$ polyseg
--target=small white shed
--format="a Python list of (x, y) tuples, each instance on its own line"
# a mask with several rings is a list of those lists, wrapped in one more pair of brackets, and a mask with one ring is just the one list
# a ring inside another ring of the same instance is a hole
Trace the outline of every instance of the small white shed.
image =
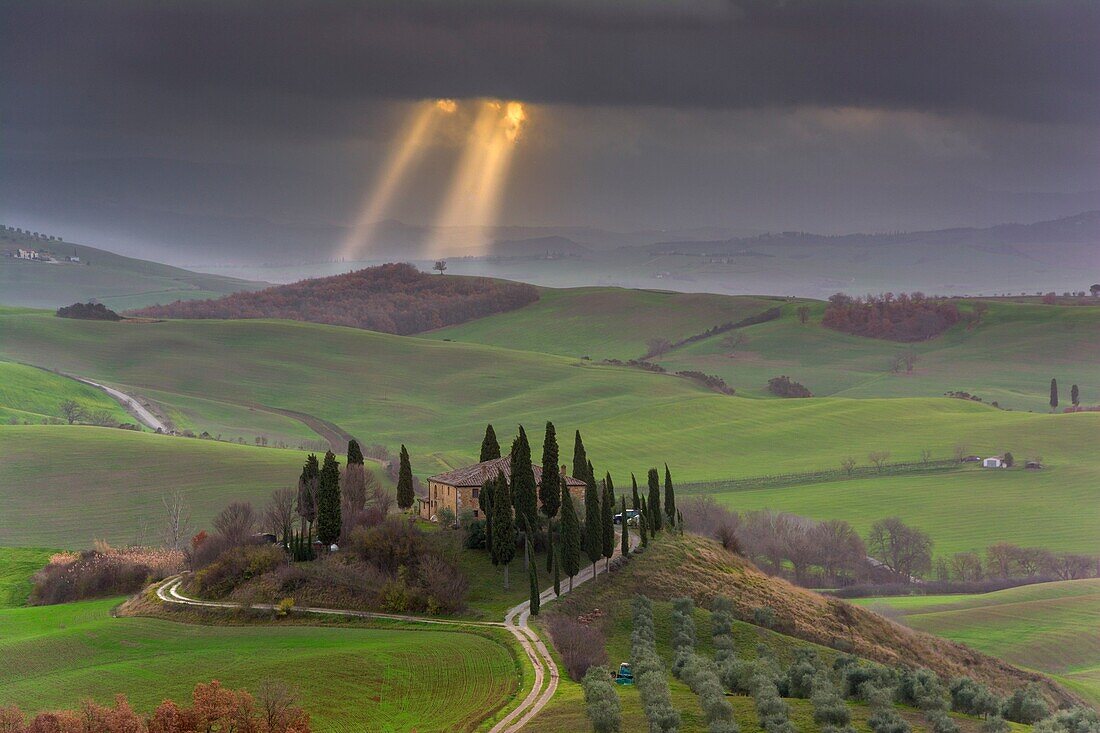
[(1003, 468), (1004, 464), (1003, 460), (999, 457), (990, 457), (982, 460), (982, 468)]

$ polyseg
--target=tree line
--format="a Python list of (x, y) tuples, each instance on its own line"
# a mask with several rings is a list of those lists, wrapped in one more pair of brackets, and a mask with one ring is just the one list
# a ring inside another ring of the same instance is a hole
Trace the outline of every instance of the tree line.
[(902, 293), (897, 295), (891, 293), (875, 296), (853, 297), (840, 293), (835, 294), (829, 298), (822, 321), (823, 325), (832, 329), (859, 336), (903, 342), (914, 342), (926, 340), (941, 333), (959, 321), (960, 314), (956, 304), (947, 300), (927, 298), (923, 293), (916, 292), (911, 294)]
[(157, 305), (133, 311), (132, 315), (160, 318), (207, 319), (278, 318), (353, 327), (401, 335), (413, 334), (518, 308), (538, 300), (538, 290), (532, 285), (477, 277), (433, 277), (406, 263), (391, 263), (330, 277), (311, 279), (254, 292), (238, 292), (218, 299), (178, 301), (168, 305)]

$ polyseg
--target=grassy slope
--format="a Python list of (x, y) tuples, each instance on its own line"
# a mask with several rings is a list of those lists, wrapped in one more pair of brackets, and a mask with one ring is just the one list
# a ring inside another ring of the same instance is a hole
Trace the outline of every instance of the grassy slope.
[(0, 610), (24, 605), (31, 590), (31, 576), (46, 564), (53, 551), (35, 548), (0, 548)]
[(1022, 666), (1051, 673), (1060, 681), (1089, 699), (1094, 705), (1100, 705), (1100, 579), (1091, 579), (1034, 585), (985, 594), (954, 596), (923, 596), (859, 599), (860, 605), (889, 610), (908, 625), (958, 641)]
[(0, 658), (21, 660), (21, 664), (0, 666), (0, 705), (17, 704), (26, 711), (76, 706), (83, 697), (109, 703), (117, 692), (125, 692), (136, 708), (147, 712), (166, 697), (186, 701), (195, 683), (217, 679), (229, 687), (256, 690), (264, 680), (283, 679), (297, 687), (318, 733), (340, 733), (356, 731), (441, 731), (464, 730), (510, 694), (516, 685), (515, 660), (503, 645), (478, 635), (445, 631), (283, 626), (203, 626), (144, 618), (112, 618), (109, 613), (117, 599), (0, 611)]
[[(206, 424), (203, 400), (288, 408), (327, 418), (368, 442), (409, 446), (415, 471), (422, 476), (475, 459), (485, 422), (493, 421), (505, 446), (519, 421), (537, 434), (544, 419), (554, 420), (566, 448), (573, 429), (580, 428), (597, 466), (621, 478), (667, 458), (679, 481), (727, 478), (833, 467), (847, 454), (862, 459), (870, 450), (889, 450), (895, 460), (915, 460), (924, 447), (945, 458), (959, 442), (982, 454), (1011, 449), (1019, 458), (1041, 453), (1049, 467), (1046, 472), (999, 476), (1021, 498), (1042, 490), (1049, 509), (1030, 530), (1035, 539), (1076, 549), (1094, 549), (1100, 527), (1093, 503), (1098, 457), (1092, 449), (1100, 414), (1055, 415), (1000, 411), (974, 403), (950, 399), (860, 400), (759, 400), (732, 398), (707, 392), (684, 380), (630, 369), (593, 366), (568, 358), (468, 344), (457, 344), (310, 324), (261, 321), (180, 321), (149, 324), (77, 322), (34, 314), (0, 315), (0, 355), (54, 366), (142, 392), (148, 388), (185, 396), (195, 430)], [(967, 490), (993, 478), (966, 475), (956, 492), (933, 487), (937, 502), (921, 502), (919, 492), (903, 496), (914, 516), (939, 515), (955, 519), (943, 528), (921, 521), (944, 547), (963, 546), (967, 517), (977, 514)], [(975, 542), (1001, 539), (1034, 515), (1028, 504), (1018, 505), (983, 528)], [(810, 502), (788, 500), (809, 491), (804, 487), (757, 496), (759, 505), (819, 512)], [(984, 496), (993, 502), (1004, 487), (985, 485)], [(208, 425), (217, 433), (224, 420), (211, 411)], [(861, 509), (866, 495), (855, 494), (849, 504)], [(882, 504), (882, 514), (894, 513), (894, 500)], [(878, 483), (867, 482), (868, 493), (881, 492)], [(872, 519), (867, 510), (850, 519)]]
[(1016, 410), (1048, 411), (1049, 379), (1059, 379), (1062, 406), (1068, 405), (1069, 387), (1077, 382), (1086, 405), (1100, 403), (1100, 308), (1029, 305), (989, 300), (990, 307), (981, 324), (971, 329), (961, 323), (936, 339), (911, 346), (921, 357), (912, 374), (894, 374), (888, 369), (894, 356), (910, 346), (891, 342), (846, 335), (819, 326), (824, 304), (814, 304), (810, 323), (800, 324), (793, 305), (786, 305), (784, 318), (743, 329), (748, 341), (730, 357), (719, 336), (679, 349), (660, 362), (670, 369), (693, 369), (720, 375), (743, 396), (767, 396), (767, 379), (782, 374), (804, 383), (816, 396), (873, 397), (935, 396), (961, 389)]
[[(814, 624), (828, 625), (835, 614), (821, 609), (838, 605), (812, 593), (766, 578), (737, 559), (714, 550), (713, 544), (697, 538), (671, 539), (665, 537), (610, 578), (583, 587), (560, 602), (544, 606), (545, 612), (575, 615), (591, 608), (600, 608), (606, 616), (599, 622), (606, 636), (610, 666), (629, 659), (631, 623), (630, 597), (641, 591), (654, 598), (666, 599), (679, 595), (691, 595), (701, 605), (720, 592), (732, 598), (743, 615), (757, 605), (775, 605), (775, 592), (784, 597), (780, 619), (795, 619), (794, 636), (735, 621), (734, 634), (740, 657), (755, 658), (761, 645), (783, 664), (789, 664), (798, 648), (813, 646), (828, 665), (839, 653), (799, 638), (815, 635)], [(990, 672), (1010, 689), (1020, 684), (1014, 671), (1004, 676), (1004, 666), (987, 658), (973, 658), (951, 649), (952, 661), (912, 653), (917, 646), (911, 633), (860, 612), (855, 612), (852, 637), (857, 639), (865, 652), (876, 647), (875, 656), (893, 648), (894, 658), (943, 665), (939, 672), (957, 674), (969, 661), (978, 664), (978, 674)], [(535, 728), (547, 730), (582, 730), (587, 724), (583, 711), (583, 694), (579, 685), (564, 677), (553, 703), (535, 720)], [(682, 712), (685, 733), (706, 731), (698, 700), (683, 684), (670, 677), (673, 704)], [(654, 603), (658, 653), (671, 665), (671, 603), (658, 601)], [(624, 714), (624, 730), (645, 730), (644, 716), (636, 688), (618, 688)], [(735, 717), (744, 732), (759, 730), (750, 697), (728, 697), (735, 709)], [(704, 655), (713, 654), (709, 613), (696, 605), (697, 650)], [(809, 702), (792, 700), (792, 719), (799, 731), (817, 732)], [(866, 706), (852, 705), (853, 721), (859, 731), (868, 730)], [(900, 710), (918, 732), (928, 728), (918, 712), (904, 709)], [(977, 731), (980, 722), (955, 715), (964, 731)], [(867, 647), (861, 645), (872, 638), (877, 640)]]
[(539, 301), (524, 308), (424, 334), (428, 338), (446, 339), (578, 357), (587, 355), (594, 359), (616, 358), (623, 360), (639, 358), (646, 352), (649, 338), (664, 338), (673, 343), (722, 323), (735, 322), (779, 304), (785, 300), (748, 296), (736, 297), (707, 294), (690, 294), (661, 291), (628, 290), (608, 287), (541, 289)]
[(82, 263), (45, 263), (0, 257), (0, 301), (5, 304), (52, 308), (95, 298), (112, 308), (120, 310), (158, 303), (168, 303), (181, 299), (214, 298), (241, 290), (256, 290), (267, 285), (224, 276), (199, 273), (154, 262), (132, 258), (78, 244), (3, 238), (0, 242), (0, 250), (14, 249), (19, 246), (48, 250), (59, 257), (80, 256)]
[(210, 518), (232, 500), (249, 500), (261, 508), (273, 489), (294, 485), (305, 454), (292, 450), (277, 450), (87, 426), (0, 426), (0, 465), (5, 466), (0, 483), (0, 501), (6, 509), (0, 513), (0, 546), (34, 545), (73, 548), (86, 548), (95, 537), (122, 544), (141, 540), (156, 542), (162, 525), (161, 496), (176, 488), (185, 494), (197, 527), (208, 526)]
[(136, 422), (118, 403), (101, 390), (65, 377), (33, 367), (9, 362), (0, 361), (0, 423), (18, 422), (39, 423), (45, 418), (52, 421), (64, 419), (59, 408), (62, 401), (72, 400), (82, 405), (88, 412), (107, 411), (120, 423)]

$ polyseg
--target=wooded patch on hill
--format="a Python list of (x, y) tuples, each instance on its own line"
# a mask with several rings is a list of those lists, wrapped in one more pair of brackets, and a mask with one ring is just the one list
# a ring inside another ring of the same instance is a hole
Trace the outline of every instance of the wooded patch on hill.
[(240, 292), (216, 300), (178, 301), (169, 305), (149, 307), (135, 311), (133, 315), (161, 318), (213, 319), (277, 318), (353, 327), (400, 335), (409, 335), (515, 309), (538, 300), (538, 290), (531, 285), (483, 278), (428, 275), (405, 263), (391, 263), (340, 275), (307, 280), (250, 293)]
[(922, 293), (873, 296), (855, 298), (839, 293), (830, 297), (822, 322), (825, 327), (855, 335), (902, 342), (914, 342), (926, 340), (939, 334), (958, 322), (960, 316), (957, 306), (951, 302), (926, 298)]

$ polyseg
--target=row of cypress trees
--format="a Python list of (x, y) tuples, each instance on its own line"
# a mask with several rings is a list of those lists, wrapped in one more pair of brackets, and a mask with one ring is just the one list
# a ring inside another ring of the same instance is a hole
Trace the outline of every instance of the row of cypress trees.
[[(346, 500), (354, 510), (361, 510), (366, 500), (364, 455), (358, 442), (353, 439), (348, 443), (346, 468), (342, 487), (339, 463), (331, 450), (326, 452), (323, 461), (319, 461), (316, 455), (311, 453), (306, 460), (299, 478), (295, 509), (300, 518), (301, 526), (296, 538), (283, 537), (283, 541), (289, 544), (293, 541), (301, 545), (303, 537), (312, 537), (315, 529), (317, 538), (326, 545), (334, 543), (339, 539), (342, 529), (342, 508)], [(407, 452), (402, 445), (401, 460), (401, 478), (398, 485), (398, 502), (405, 510), (412, 505), (412, 476)], [(403, 483), (407, 488), (408, 497), (403, 499)]]

